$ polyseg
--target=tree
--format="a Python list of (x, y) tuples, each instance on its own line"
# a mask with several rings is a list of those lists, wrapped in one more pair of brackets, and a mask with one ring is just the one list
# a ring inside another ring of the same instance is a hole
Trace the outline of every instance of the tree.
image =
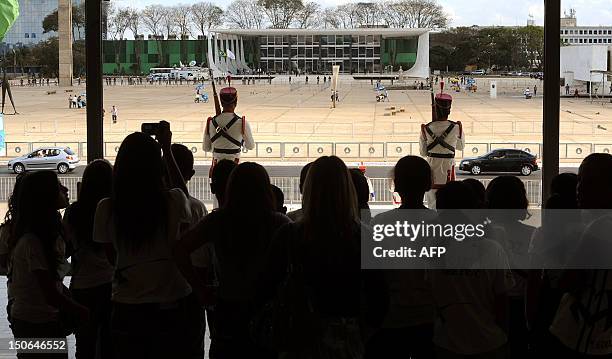
[(59, 43), (57, 37), (52, 37), (48, 39), (40, 42), (31, 48), (32, 61), (40, 67), (41, 74), (46, 77), (56, 77), (59, 72), (59, 56), (49, 56), (49, 54), (57, 54), (59, 51)]
[(448, 24), (448, 17), (442, 6), (438, 4), (433, 0), (403, 0), (408, 2), (407, 7), (411, 9), (409, 19), (409, 25), (404, 27), (419, 28), (445, 28)]
[(314, 2), (309, 2), (304, 4), (301, 10), (296, 13), (295, 17), (295, 21), (296, 27), (304, 29), (318, 27), (321, 23), (321, 12), (320, 5)]
[(141, 14), (142, 18), (142, 22), (145, 29), (153, 35), (156, 36), (162, 35), (163, 31), (162, 23), (164, 14), (160, 6), (156, 5), (149, 5), (142, 10)]
[(161, 10), (162, 16), (161, 25), (165, 32), (167, 38), (175, 34), (176, 24), (174, 17), (174, 12), (172, 8), (163, 6), (165, 7), (160, 7), (160, 12)]
[[(73, 5), (72, 10), (72, 28), (73, 42), (81, 38), (81, 30), (85, 28), (85, 15), (84, 2), (78, 5)], [(56, 32), (58, 31), (58, 10), (56, 9), (45, 17), (42, 22), (43, 33)]]
[(260, 6), (257, 0), (234, 0), (227, 8), (224, 15), (225, 22), (231, 27), (234, 27), (242, 29), (260, 29), (264, 27), (266, 23), (264, 10), (262, 6)]
[(191, 7), (186, 5), (178, 5), (173, 7), (171, 12), (173, 17), (174, 17), (176, 26), (181, 39), (186, 38), (190, 36), (192, 32), (191, 25)]
[(126, 10), (128, 15), (127, 24), (128, 27), (133, 34), (134, 38), (136, 38), (139, 34), (139, 30), (141, 27), (141, 21), (142, 17), (140, 12), (139, 10), (132, 7), (129, 7), (124, 10)]
[(296, 19), (297, 14), (304, 8), (303, 0), (258, 0), (258, 4), (263, 7), (263, 10), (272, 28), (280, 29), (289, 28)]
[(217, 6), (209, 2), (200, 2), (195, 4), (191, 8), (191, 12), (192, 20), (198, 29), (201, 35), (205, 35), (206, 30), (210, 29), (214, 26), (220, 26), (223, 22), (223, 10)]
[(338, 17), (337, 10), (336, 8), (331, 7), (323, 10), (321, 16), (320, 27), (327, 29), (337, 29), (341, 27), (341, 23)]
[(356, 12), (358, 24), (359, 27), (373, 27), (381, 24), (382, 15), (380, 3), (368, 2), (356, 3), (354, 10)]
[(352, 3), (348, 3), (339, 6), (336, 8), (337, 16), (337, 20), (341, 27), (345, 29), (357, 28), (359, 25), (359, 14), (357, 4)]

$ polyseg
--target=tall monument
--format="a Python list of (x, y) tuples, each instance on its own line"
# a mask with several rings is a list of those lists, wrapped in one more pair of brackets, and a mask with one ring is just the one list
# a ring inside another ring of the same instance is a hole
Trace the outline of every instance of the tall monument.
[(73, 54), (72, 47), (73, 43), (72, 32), (72, 0), (59, 0), (58, 7), (58, 24), (59, 46), (59, 86), (68, 87), (72, 86), (73, 76)]

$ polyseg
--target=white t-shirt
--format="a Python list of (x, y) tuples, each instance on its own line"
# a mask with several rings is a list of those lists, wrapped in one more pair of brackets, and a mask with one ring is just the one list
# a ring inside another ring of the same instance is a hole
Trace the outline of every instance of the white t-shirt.
[[(586, 287), (579, 296), (567, 293), (562, 298), (557, 312), (549, 331), (555, 336), (568, 348), (590, 355), (608, 355), (612, 353), (612, 328), (606, 324), (610, 314), (605, 314), (609, 309), (608, 305), (609, 299), (608, 294), (612, 289), (612, 270), (584, 270)], [(587, 227), (580, 241), (583, 247), (576, 252), (582, 255), (581, 264), (592, 257), (593, 264), (603, 265), (610, 262), (612, 245), (608, 244), (612, 226), (612, 217), (606, 216), (594, 221)], [(584, 317), (589, 317), (591, 324), (587, 323)], [(588, 253), (593, 251), (598, 253)]]
[[(114, 267), (109, 261), (105, 251), (103, 249), (94, 247), (94, 243), (85, 243), (79, 244), (79, 239), (74, 235), (72, 239), (72, 243), (75, 250), (71, 258), (72, 267), (71, 288), (80, 289), (97, 287), (104, 284), (112, 282), (114, 273)], [(71, 214), (73, 207), (71, 206), (66, 209), (63, 219), (68, 219)]]
[[(43, 244), (41, 240), (33, 234), (29, 233), (22, 236), (18, 241), (13, 251), (10, 266), (11, 279), (8, 285), (8, 289), (14, 301), (11, 310), (12, 317), (29, 322), (36, 323), (45, 323), (58, 320), (59, 316), (58, 309), (52, 306), (47, 303), (42, 289), (39, 284), (34, 272), (38, 270), (49, 270), (49, 265), (45, 256)], [(63, 240), (58, 238), (56, 247), (57, 256), (63, 258), (65, 247)], [(58, 290), (61, 288), (61, 282), (57, 280)]]
[(118, 240), (113, 221), (112, 207), (110, 199), (104, 199), (98, 205), (95, 217), (93, 240), (100, 243), (112, 243), (117, 253), (117, 261), (113, 283), (112, 301), (133, 304), (173, 302), (186, 296), (191, 293), (191, 288), (180, 272), (172, 257), (173, 242), (180, 239), (181, 226), (192, 222), (188, 199), (180, 189), (172, 189), (166, 193), (167, 203), (167, 230), (163, 231), (161, 227), (149, 244), (147, 249), (137, 253), (126, 250), (124, 246), (118, 245)]
[[(507, 257), (500, 245), (490, 240), (483, 239), (473, 241), (474, 249), (470, 251), (481, 263), (475, 263), (474, 268), (508, 268), (494, 270), (472, 269), (448, 270), (431, 270), (432, 291), (438, 315), (435, 325), (433, 342), (438, 346), (455, 353), (466, 355), (471, 355), (495, 350), (507, 342), (507, 337), (503, 329), (496, 324), (495, 309), (495, 298), (508, 292), (514, 285), (514, 281), (508, 265)], [(465, 242), (460, 245), (471, 245)]]

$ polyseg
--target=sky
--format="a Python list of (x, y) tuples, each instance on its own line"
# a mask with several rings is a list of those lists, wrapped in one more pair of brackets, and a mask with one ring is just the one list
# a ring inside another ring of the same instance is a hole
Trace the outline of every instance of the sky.
[[(544, 0), (500, 0), (494, 1), (486, 0), (437, 0), (451, 17), (451, 26), (490, 25), (503, 25), (510, 26), (525, 25), (531, 14), (537, 25), (543, 25)], [(612, 26), (612, 0), (562, 0), (562, 11), (567, 11), (571, 8), (576, 10), (578, 25), (605, 25)], [(166, 5), (181, 4), (191, 4), (199, 0), (111, 0), (119, 6), (135, 6), (141, 8), (151, 4), (157, 4), (162, 3)], [(339, 5), (350, 1), (345, 0), (314, 0), (324, 7)], [(208, 0), (224, 8), (232, 0)]]

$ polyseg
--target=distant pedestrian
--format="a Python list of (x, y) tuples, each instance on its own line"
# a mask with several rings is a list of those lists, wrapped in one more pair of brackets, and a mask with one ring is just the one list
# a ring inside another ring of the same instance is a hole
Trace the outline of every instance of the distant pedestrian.
[(291, 76), (289, 76), (289, 84), (291, 84)]
[(69, 96), (68, 99), (69, 109), (73, 108), (72, 107), (72, 96)]
[(305, 84), (308, 84), (309, 77), (307, 75), (305, 78)]
[(112, 117), (112, 123), (115, 124), (117, 123), (118, 110), (114, 104), (112, 107), (111, 113)]
[(611, 82), (609, 94), (612, 94), (612, 84)]
[(537, 85), (534, 85), (533, 92), (534, 97), (537, 96)]
[(317, 84), (318, 86), (320, 82), (320, 78), (318, 75), (317, 77)]
[(569, 84), (567, 84), (565, 85), (565, 89), (566, 95), (568, 95), (569, 97), (570, 93), (570, 88)]

